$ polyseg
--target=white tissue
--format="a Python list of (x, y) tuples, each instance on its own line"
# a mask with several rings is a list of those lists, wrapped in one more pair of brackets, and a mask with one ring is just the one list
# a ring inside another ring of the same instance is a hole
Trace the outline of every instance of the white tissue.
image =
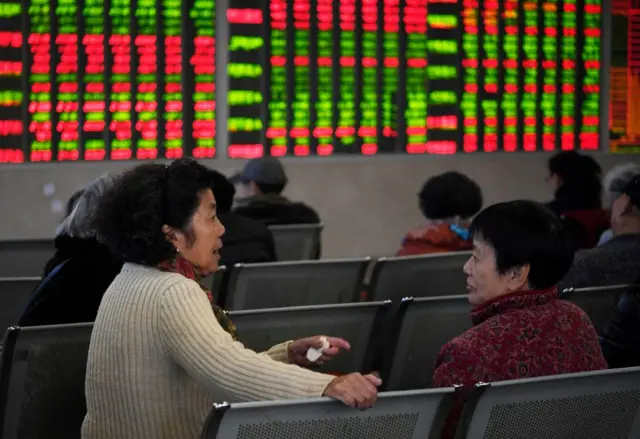
[(326, 337), (322, 337), (321, 339), (323, 343), (322, 347), (318, 349), (314, 348), (309, 348), (306, 353), (306, 357), (309, 362), (313, 363), (317, 361), (323, 354), (325, 350), (329, 348), (330, 346)]

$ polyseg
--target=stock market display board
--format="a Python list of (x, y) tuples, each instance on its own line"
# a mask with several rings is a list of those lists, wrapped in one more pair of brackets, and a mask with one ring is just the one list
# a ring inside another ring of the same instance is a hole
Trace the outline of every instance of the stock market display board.
[[(305, 156), (349, 153), (369, 155), (388, 152), (443, 154), (483, 151), (550, 151), (564, 149), (598, 149), (600, 141), (600, 96), (602, 0), (273, 0), (256, 9), (254, 1), (234, 2), (230, 12), (229, 61), (230, 92), (229, 156), (244, 157), (264, 154)], [(238, 82), (239, 69), (252, 76)]]
[(215, 76), (216, 42), (216, 2), (211, 0), (31, 0), (10, 2), (0, 0), (0, 162), (40, 162), (78, 160), (112, 160), (178, 158), (188, 154), (197, 157), (213, 157), (216, 151)]
[[(151, 159), (190, 156), (199, 158), (214, 157), (221, 147), (229, 157), (288, 156), (373, 155), (387, 153), (436, 154), (597, 149), (600, 144), (603, 0), (262, 0), (0, 0), (0, 162)], [(224, 121), (216, 117), (224, 105)], [(224, 59), (224, 65), (216, 66), (216, 59)]]

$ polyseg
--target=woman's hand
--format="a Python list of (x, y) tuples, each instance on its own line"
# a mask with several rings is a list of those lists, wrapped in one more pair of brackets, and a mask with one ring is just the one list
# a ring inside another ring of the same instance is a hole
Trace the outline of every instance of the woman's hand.
[(340, 401), (353, 408), (364, 409), (371, 408), (377, 399), (377, 388), (382, 383), (381, 379), (372, 374), (364, 375), (364, 376), (359, 373), (351, 373), (334, 379), (325, 390), (324, 395)]
[(323, 345), (323, 338), (329, 343), (329, 348), (325, 349), (322, 356), (312, 364), (317, 365), (321, 365), (329, 361), (343, 350), (350, 350), (350, 344), (345, 340), (335, 337), (315, 336), (297, 340), (289, 345), (289, 363), (301, 366), (308, 366), (311, 364), (307, 359), (306, 354), (309, 348), (320, 349)]

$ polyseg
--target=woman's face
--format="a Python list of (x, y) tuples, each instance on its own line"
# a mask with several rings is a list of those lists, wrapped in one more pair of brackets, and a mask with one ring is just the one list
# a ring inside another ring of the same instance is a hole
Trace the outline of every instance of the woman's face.
[[(504, 274), (500, 273), (497, 268), (495, 251), (492, 246), (477, 238), (474, 238), (472, 255), (462, 269), (467, 276), (467, 287), (469, 295), (469, 301), (473, 306), (478, 306), (500, 296), (516, 291), (526, 289), (526, 274), (523, 278), (523, 273), (514, 273), (511, 270)], [(525, 273), (528, 274), (528, 268)]]
[(211, 190), (207, 189), (201, 193), (199, 205), (191, 219), (191, 240), (183, 233), (179, 232), (175, 234), (174, 244), (181, 255), (201, 271), (202, 276), (207, 276), (217, 271), (220, 258), (219, 251), (222, 246), (221, 237), (226, 230), (219, 220), (216, 213), (216, 204), (214, 196)]

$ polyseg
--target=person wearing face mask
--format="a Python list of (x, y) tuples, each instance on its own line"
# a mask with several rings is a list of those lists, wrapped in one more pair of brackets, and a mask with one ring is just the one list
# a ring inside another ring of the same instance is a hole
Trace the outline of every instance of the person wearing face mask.
[[(233, 324), (225, 312), (213, 303), (213, 293), (200, 285), (198, 281), (217, 270), (220, 258), (221, 238), (225, 231), (217, 216), (216, 203), (207, 169), (193, 160), (181, 158), (170, 165), (143, 164), (123, 174), (102, 199), (96, 213), (96, 229), (111, 249), (125, 264), (103, 296), (91, 336), (86, 372), (87, 413), (82, 426), (82, 438), (87, 439), (135, 439), (142, 438), (199, 439), (206, 417), (214, 402), (236, 402), (329, 396), (357, 408), (368, 408), (375, 402), (380, 381), (376, 376), (355, 373), (337, 377), (314, 372), (303, 367), (309, 365), (305, 355), (310, 347), (322, 347), (324, 339), (320, 336), (282, 343), (261, 354), (243, 347)], [(345, 340), (328, 337), (329, 346), (318, 361), (322, 364), (350, 346)]]
[(468, 219), (480, 211), (483, 201), (481, 190), (477, 183), (465, 175), (454, 171), (450, 171), (430, 178), (426, 181), (419, 194), (419, 200), (420, 208), (428, 223), (424, 226), (408, 233), (403, 240), (401, 249), (397, 252), (397, 256), (403, 256), (468, 250), (472, 248), (468, 233)]
[(473, 242), (472, 256), (464, 266), (470, 302), (474, 307), (471, 314), (474, 327), (444, 345), (437, 358), (433, 380), (436, 387), (448, 387), (456, 384), (471, 385), (478, 383), (604, 369), (607, 365), (603, 357), (593, 325), (583, 310), (571, 303), (558, 299), (556, 285), (568, 270), (573, 258), (571, 241), (558, 218), (540, 204), (530, 201), (513, 201), (493, 205), (482, 211), (471, 224), (470, 231)]

